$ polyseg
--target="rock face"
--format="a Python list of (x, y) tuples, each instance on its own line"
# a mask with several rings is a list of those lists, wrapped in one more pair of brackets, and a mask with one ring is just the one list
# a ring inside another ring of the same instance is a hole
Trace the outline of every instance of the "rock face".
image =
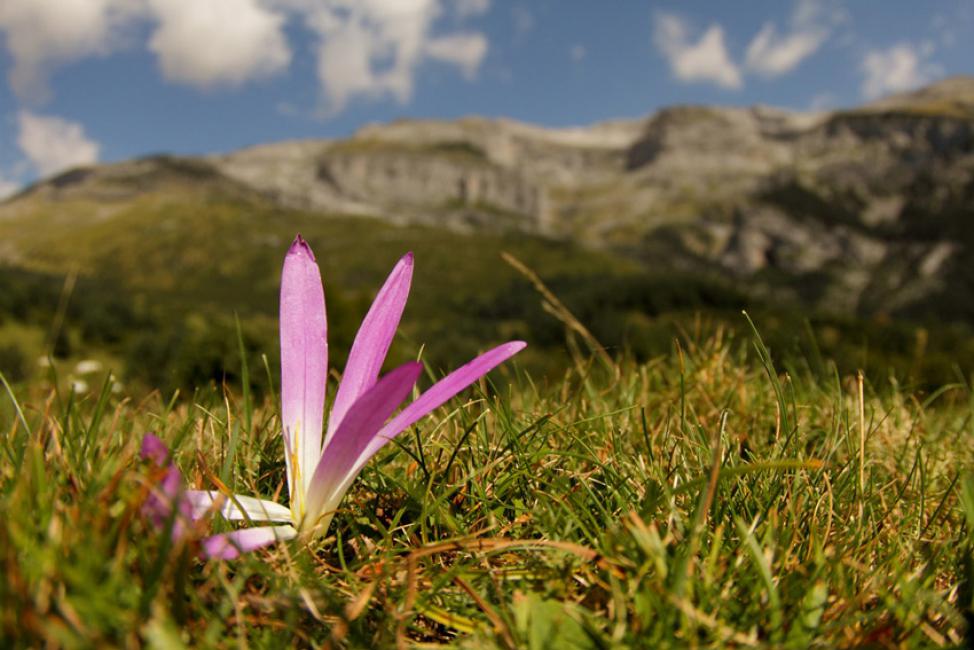
[(580, 186), (611, 177), (623, 171), (626, 151), (641, 129), (639, 122), (608, 123), (584, 129), (548, 130), (511, 121), (469, 118), (455, 122), (409, 121), (364, 127), (353, 138), (342, 141), (293, 142), (261, 146), (210, 160), (225, 175), (293, 207), (368, 215), (400, 221), (462, 226), (517, 228), (541, 233), (558, 232), (550, 196), (555, 188)]
[[(812, 306), (841, 313), (922, 312), (946, 292), (969, 286), (974, 250), (974, 78), (952, 78), (913, 93), (892, 97), (854, 110), (801, 114), (769, 108), (671, 107), (641, 120), (609, 122), (577, 129), (544, 129), (507, 120), (469, 118), (451, 122), (407, 121), (365, 127), (348, 140), (283, 142), (184, 163), (288, 207), (466, 229), (513, 229), (605, 248), (643, 260), (648, 268), (692, 270), (734, 275), (758, 293), (793, 296)], [(69, 174), (40, 185), (30, 193), (88, 192), (96, 199), (110, 189), (133, 192), (140, 184), (98, 182), (120, 173), (109, 166)], [(952, 314), (974, 319), (974, 305), (956, 308)], [(14, 209), (17, 199), (0, 210)]]

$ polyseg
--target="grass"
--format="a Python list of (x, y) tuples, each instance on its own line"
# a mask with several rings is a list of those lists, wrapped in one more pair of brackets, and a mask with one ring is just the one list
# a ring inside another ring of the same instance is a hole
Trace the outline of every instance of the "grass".
[[(838, 315), (849, 296), (842, 268), (798, 276), (773, 269), (757, 274), (748, 289), (723, 272), (679, 271), (684, 260), (692, 270), (709, 268), (703, 258), (684, 257), (681, 234), (659, 231), (653, 243), (630, 241), (626, 247), (635, 258), (514, 232), (457, 233), (432, 226), (399, 227), (380, 220), (279, 208), (264, 198), (226, 188), (227, 181), (189, 182), (206, 170), (183, 169), (181, 161), (157, 160), (140, 172), (89, 181), (108, 199), (93, 201), (68, 183), (56, 200), (39, 191), (5, 207), (0, 223), (0, 368), (9, 374), (44, 375), (36, 360), (53, 353), (55, 362), (68, 368), (87, 358), (112, 363), (133, 396), (148, 390), (191, 390), (241, 367), (233, 337), (237, 314), (253, 364), (275, 344), (281, 258), (295, 233), (301, 232), (318, 253), (326, 288), (333, 356), (339, 364), (374, 294), (397, 259), (409, 249), (416, 254), (415, 286), (400, 329), (406, 342), (393, 362), (415, 358), (424, 342), (437, 341), (425, 354), (436, 368), (454, 366), (484, 346), (519, 337), (532, 341), (519, 362), (536, 377), (560, 373), (569, 362), (560, 327), (542, 310), (530, 284), (500, 258), (504, 251), (527, 261), (606, 346), (644, 360), (665, 353), (672, 338), (700, 311), (720, 324), (746, 331), (738, 314), (743, 307), (762, 316), (762, 330), (777, 353), (804, 346), (806, 328), (846, 373), (861, 367), (872, 381), (883, 381), (887, 371), (923, 387), (956, 380), (955, 368), (974, 364), (974, 317), (966, 307), (974, 280), (965, 269), (945, 270), (947, 302), (934, 295), (916, 308), (916, 320), (889, 319), (882, 311), (891, 294), (876, 282), (861, 306), (879, 309), (879, 314)], [(115, 183), (145, 183), (137, 196), (116, 192)], [(713, 242), (687, 231), (701, 251)], [(181, 183), (179, 191), (166, 190), (171, 176)], [(815, 303), (830, 309), (816, 313)], [(3, 365), (16, 354), (18, 363)]]
[(191, 484), (271, 497), (283, 492), (284, 478), (276, 403), (213, 388), (173, 401), (156, 394), (137, 403), (106, 391), (80, 399), (28, 385), (4, 397), (0, 410), (0, 642), (3, 647), (294, 647), (380, 647), (437, 646), (520, 648), (699, 647), (933, 647), (961, 645), (969, 633), (974, 484), (965, 477), (971, 463), (971, 388), (959, 384), (928, 395), (906, 393), (894, 384), (875, 386), (825, 370), (774, 369), (759, 339), (717, 336), (676, 340), (670, 353), (647, 361), (584, 359), (560, 380), (541, 384), (512, 363), (392, 443), (372, 461), (349, 493), (326, 538), (307, 547), (295, 541), (228, 562), (200, 562), (195, 542), (174, 546), (139, 515), (153, 472), (136, 457), (142, 434), (152, 430), (169, 443)]
[[(298, 231), (311, 242), (320, 261), (328, 297), (330, 331), (337, 349), (346, 349), (368, 304), (399, 257), (411, 249), (417, 257), (415, 285), (403, 324), (403, 334), (413, 340), (435, 335), (440, 363), (471, 356), (480, 345), (525, 336), (526, 325), (518, 313), (507, 321), (508, 331), (483, 312), (506, 300), (520, 276), (499, 259), (504, 249), (532, 262), (548, 276), (590, 279), (619, 274), (637, 276), (641, 267), (603, 252), (582, 250), (577, 246), (514, 233), (482, 233), (475, 237), (430, 227), (397, 227), (372, 219), (278, 209), (262, 201), (250, 202), (219, 195), (200, 198), (199, 192), (182, 195), (148, 194), (119, 208), (110, 219), (98, 219), (73, 202), (53, 207), (44, 204), (15, 218), (0, 220), (0, 239), (19, 252), (23, 260), (7, 269), (0, 262), (0, 325), (4, 318), (4, 292), (11, 292), (25, 281), (17, 275), (4, 282), (5, 274), (44, 274), (52, 288), (49, 301), (26, 298), (29, 306), (44, 304), (55, 310), (65, 274), (78, 273), (80, 280), (69, 307), (115, 295), (141, 322), (128, 324), (106, 323), (120, 329), (121, 340), (144, 335), (159, 341), (171, 337), (182, 345), (187, 339), (182, 322), (195, 317), (210, 322), (238, 313), (245, 328), (251, 326), (261, 343), (272, 344), (277, 335), (264, 336), (266, 318), (276, 319), (281, 262), (286, 247)], [(536, 368), (550, 367), (559, 352), (537, 348), (528, 362)], [(136, 362), (126, 369), (126, 381), (145, 381)], [(164, 386), (158, 381), (147, 388), (185, 387), (185, 382), (173, 381)], [(125, 357), (127, 340), (107, 351)], [(49, 327), (51, 318), (46, 313), (34, 319)], [(90, 341), (79, 341), (77, 347), (93, 348)], [(59, 220), (70, 220), (70, 234)], [(68, 319), (68, 329), (81, 319)]]

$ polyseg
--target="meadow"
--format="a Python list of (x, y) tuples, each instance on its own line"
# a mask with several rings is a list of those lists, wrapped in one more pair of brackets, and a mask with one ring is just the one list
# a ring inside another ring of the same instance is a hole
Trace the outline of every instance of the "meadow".
[[(107, 220), (73, 203), (72, 237), (40, 224), (53, 215), (28, 213), (0, 225), (0, 234), (22, 251), (19, 263), (0, 267), (0, 568), (0, 647), (436, 647), (563, 648), (664, 647), (938, 647), (971, 641), (974, 502), (971, 437), (974, 335), (969, 324), (806, 312), (794, 302), (748, 295), (719, 277), (653, 271), (634, 262), (561, 242), (502, 232), (470, 234), (292, 211), (190, 192), (183, 199), (150, 195)], [(426, 364), (425, 386), (472, 355), (506, 339), (524, 338), (529, 348), (384, 448), (354, 483), (324, 540), (282, 544), (228, 561), (201, 561), (200, 538), (231, 526), (212, 519), (179, 543), (142, 514), (159, 470), (138, 456), (143, 436), (154, 432), (168, 445), (191, 486), (282, 500), (287, 490), (280, 425), (277, 305), (282, 250), (298, 230), (316, 245), (325, 281), (332, 363), (340, 369), (359, 321), (392, 262), (407, 249), (416, 252), (416, 283), (386, 369), (416, 357)]]
[[(514, 360), (402, 435), (369, 464), (346, 497), (326, 539), (281, 544), (228, 561), (201, 561), (195, 539), (177, 543), (141, 516), (155, 469), (138, 457), (142, 435), (152, 431), (168, 443), (190, 484), (272, 498), (285, 493), (278, 408), (271, 371), (243, 364), (242, 375), (268, 374), (268, 390), (258, 393), (210, 383), (180, 396), (156, 391), (138, 399), (104, 389), (80, 396), (39, 380), (9, 386), (0, 400), (0, 571), (0, 645), (7, 647), (416, 647), (581, 648), (718, 647), (957, 647), (969, 641), (974, 589), (974, 489), (971, 436), (974, 395), (964, 381), (926, 390), (841, 371), (825, 357), (776, 363), (755, 329), (739, 334), (718, 324), (702, 335), (689, 330), (649, 360), (590, 351), (579, 337), (574, 361), (554, 380), (535, 377)], [(197, 533), (229, 527), (214, 520)]]
[[(813, 310), (787, 290), (788, 278), (763, 278), (762, 283), (779, 288), (759, 295), (725, 273), (682, 272), (664, 258), (641, 261), (573, 243), (504, 230), (468, 233), (430, 226), (396, 225), (376, 219), (280, 208), (263, 199), (241, 196), (187, 181), (117, 203), (66, 198), (54, 204), (28, 200), (0, 223), (0, 368), (11, 382), (49, 383), (48, 362), (54, 363), (62, 382), (80, 378), (95, 387), (105, 376), (72, 377), (73, 368), (85, 360), (99, 361), (135, 399), (151, 391), (188, 393), (210, 383), (240, 386), (242, 361), (236, 333), (241, 332), (245, 359), (261, 370), (266, 356), (271, 376), (277, 376), (277, 298), (282, 254), (295, 233), (300, 232), (317, 250), (325, 283), (333, 358), (340, 368), (360, 320), (389, 269), (406, 250), (416, 254), (416, 279), (391, 362), (399, 364), (420, 354), (436, 369), (450, 367), (492, 344), (515, 338), (531, 342), (518, 360), (534, 378), (555, 377), (572, 365), (561, 323), (546, 312), (531, 279), (503, 260), (506, 254), (528, 265), (613, 355), (645, 362), (668, 353), (674, 338), (706, 336), (719, 327), (745, 337), (751, 333), (741, 309), (754, 317), (776, 359), (806, 358), (822, 372), (823, 359), (833, 360), (843, 375), (862, 369), (871, 381), (885, 383), (893, 375), (912, 388), (930, 390), (961, 379), (974, 363), (974, 321), (943, 313), (970, 303), (964, 290), (924, 314), (834, 313)], [(251, 373), (252, 388), (264, 395), (270, 388), (265, 371)], [(813, 288), (823, 278), (805, 278), (801, 283)]]

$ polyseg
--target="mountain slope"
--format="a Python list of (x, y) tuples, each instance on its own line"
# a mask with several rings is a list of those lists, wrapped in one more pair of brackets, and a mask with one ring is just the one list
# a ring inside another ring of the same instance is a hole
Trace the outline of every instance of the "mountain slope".
[[(55, 284), (74, 271), (133, 308), (133, 319), (173, 326), (159, 338), (192, 337), (199, 320), (227, 325), (238, 312), (256, 341), (271, 341), (281, 252), (297, 230), (316, 245), (327, 282), (337, 350), (341, 350), (388, 268), (409, 248), (418, 252), (417, 295), (405, 322), (403, 359), (435, 340), (434, 360), (455, 361), (494, 340), (531, 335), (538, 364), (552, 360), (561, 341), (560, 327), (541, 312), (530, 285), (499, 260), (509, 250), (539, 271), (611, 347), (626, 344), (646, 353), (665, 345), (674, 331), (655, 316), (671, 311), (769, 306), (791, 316), (827, 314), (833, 319), (895, 316), (974, 323), (974, 99), (974, 78), (957, 78), (851, 110), (801, 114), (769, 108), (672, 107), (645, 118), (555, 131), (506, 120), (406, 121), (366, 127), (347, 140), (286, 142), (201, 158), (156, 157), (73, 170), (29, 188), (0, 205), (0, 268), (39, 274)], [(204, 374), (227, 367), (223, 359)]]
[(580, 129), (548, 130), (503, 120), (467, 119), (455, 122), (413, 121), (365, 128), (347, 141), (276, 144), (209, 159), (223, 174), (286, 205), (370, 215), (391, 220), (480, 229), (511, 228), (620, 252), (658, 268), (731, 273), (763, 292), (782, 289), (809, 305), (845, 313), (906, 312), (927, 308), (959, 281), (970, 258), (967, 230), (974, 185), (974, 78), (953, 78), (927, 88), (852, 110), (806, 114), (764, 108), (673, 107), (640, 121), (608, 123)]

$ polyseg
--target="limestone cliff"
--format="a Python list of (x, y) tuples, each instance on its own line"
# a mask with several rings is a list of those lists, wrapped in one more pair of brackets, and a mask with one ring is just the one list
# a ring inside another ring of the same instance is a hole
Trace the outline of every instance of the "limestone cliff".
[[(204, 181), (288, 206), (326, 214), (367, 215), (402, 223), (421, 223), (463, 230), (521, 230), (614, 251), (640, 260), (649, 267), (732, 274), (759, 294), (787, 293), (813, 306), (837, 312), (922, 311), (969, 279), (974, 247), (974, 79), (960, 77), (847, 111), (804, 113), (769, 108), (671, 107), (643, 119), (610, 122), (570, 129), (547, 129), (502, 119), (468, 118), (455, 121), (409, 121), (367, 126), (346, 140), (282, 142), (195, 160), (157, 158), (74, 171), (38, 185), (0, 207), (0, 219), (17, 211), (22, 204), (80, 195), (101, 203), (104, 212), (150, 188), (191, 187)], [(974, 318), (974, 306), (954, 309), (961, 316)]]

